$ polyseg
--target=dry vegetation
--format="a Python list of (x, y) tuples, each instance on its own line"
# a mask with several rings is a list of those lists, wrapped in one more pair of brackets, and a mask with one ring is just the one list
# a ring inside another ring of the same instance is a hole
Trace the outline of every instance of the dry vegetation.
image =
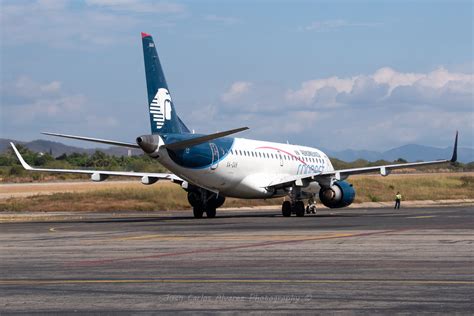
[(474, 198), (474, 176), (472, 173), (462, 174), (439, 174), (407, 175), (395, 175), (386, 177), (374, 176), (357, 176), (349, 178), (349, 182), (353, 183), (357, 193), (355, 202), (365, 202), (392, 201), (397, 191), (401, 192), (404, 200), (408, 200), (412, 201), (419, 200), (439, 200), (462, 199), (470, 199)]
[[(91, 187), (89, 191), (71, 192), (64, 192), (49, 194), (40, 194), (33, 196), (0, 200), (0, 211), (111, 211), (130, 210), (141, 211), (189, 209), (186, 194), (179, 186), (169, 183), (165, 183), (149, 186), (143, 186), (136, 183), (122, 184), (115, 186), (110, 185), (106, 188)], [(404, 200), (433, 200), (470, 199), (474, 198), (474, 177), (472, 173), (466, 174), (459, 174), (393, 175), (385, 178), (378, 176), (357, 176), (349, 178), (349, 182), (353, 183), (357, 193), (355, 202), (366, 202), (391, 201), (397, 190), (403, 194)], [(255, 206), (266, 205), (279, 205), (283, 199), (255, 200), (228, 199), (223, 207)]]

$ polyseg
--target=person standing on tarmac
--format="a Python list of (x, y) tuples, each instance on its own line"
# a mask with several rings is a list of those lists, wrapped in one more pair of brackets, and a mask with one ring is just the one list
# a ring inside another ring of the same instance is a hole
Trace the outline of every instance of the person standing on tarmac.
[(398, 193), (397, 191), (397, 194), (395, 196), (395, 204), (394, 209), (400, 209), (401, 202), (402, 196), (399, 191)]
[(308, 200), (308, 204), (306, 208), (306, 214), (311, 214), (309, 213), (316, 214), (316, 203), (314, 197), (314, 195), (311, 195)]

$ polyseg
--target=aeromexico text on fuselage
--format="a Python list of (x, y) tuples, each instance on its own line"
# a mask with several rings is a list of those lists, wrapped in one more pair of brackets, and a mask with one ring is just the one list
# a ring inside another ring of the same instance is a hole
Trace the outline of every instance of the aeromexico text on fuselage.
[[(209, 168), (213, 165), (220, 162), (226, 158), (229, 154), (237, 156), (269, 161), (267, 160), (271, 159), (283, 163), (292, 161), (297, 163), (290, 165), (293, 169), (296, 167), (294, 175), (328, 171), (332, 169), (324, 167), (329, 163), (327, 156), (323, 153), (315, 149), (291, 145), (289, 146), (297, 148), (285, 149), (281, 148), (283, 144), (257, 141), (256, 140), (228, 137), (223, 138), (216, 139), (211, 142), (201, 144), (180, 150), (168, 151), (170, 158), (177, 164), (183, 167), (193, 169), (200, 169)], [(184, 140), (191, 138), (189, 134), (168, 134), (166, 135), (160, 135), (166, 143), (171, 143)], [(253, 148), (233, 148), (237, 138), (243, 142), (253, 142), (264, 143), (258, 145), (264, 145)], [(195, 137), (204, 136), (203, 134), (191, 134)]]

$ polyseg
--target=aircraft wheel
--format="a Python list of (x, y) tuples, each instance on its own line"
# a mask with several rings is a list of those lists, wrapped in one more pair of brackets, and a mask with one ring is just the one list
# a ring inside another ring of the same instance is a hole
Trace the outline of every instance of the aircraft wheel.
[(292, 210), (291, 207), (291, 203), (288, 201), (284, 201), (282, 205), (282, 215), (285, 217), (290, 217), (291, 215)]
[(202, 218), (204, 212), (202, 208), (198, 206), (194, 206), (193, 209), (193, 214), (195, 218)]
[(304, 204), (302, 201), (297, 201), (294, 205), (294, 212), (295, 212), (297, 217), (303, 217), (305, 215), (305, 211)]
[(214, 207), (208, 207), (208, 209), (206, 211), (207, 217), (210, 218), (215, 218), (216, 216), (216, 208)]

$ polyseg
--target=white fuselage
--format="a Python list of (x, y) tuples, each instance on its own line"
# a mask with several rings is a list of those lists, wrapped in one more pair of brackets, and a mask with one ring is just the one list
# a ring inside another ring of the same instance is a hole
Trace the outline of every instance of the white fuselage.
[[(166, 149), (160, 147), (157, 159), (169, 170), (190, 183), (229, 197), (244, 198), (266, 198), (287, 195), (284, 191), (278, 192), (267, 190), (268, 186), (289, 177), (304, 174), (311, 174), (334, 170), (328, 156), (318, 149), (304, 146), (285, 144), (239, 138), (235, 138), (231, 150), (223, 157), (219, 157), (218, 150), (212, 165), (205, 168), (188, 168), (178, 165), (170, 158)], [(317, 182), (312, 182), (301, 190), (305, 192), (316, 193), (320, 190)]]

